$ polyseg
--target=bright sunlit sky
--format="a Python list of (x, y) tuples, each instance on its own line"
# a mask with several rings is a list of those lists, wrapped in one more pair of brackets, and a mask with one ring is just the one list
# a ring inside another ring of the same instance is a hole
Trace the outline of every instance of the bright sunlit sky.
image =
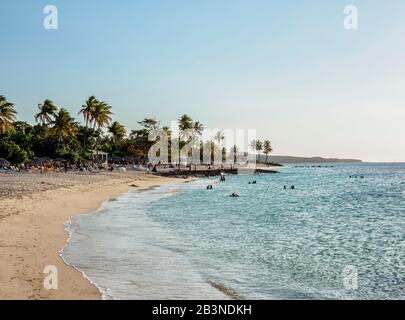
[[(93, 95), (112, 104), (116, 119), (131, 129), (138, 127), (136, 122), (147, 116), (154, 116), (165, 124), (186, 113), (210, 128), (256, 128), (259, 138), (272, 140), (276, 155), (313, 156), (356, 158), (368, 161), (405, 161), (405, 0), (328, 1), (320, 0), (273, 1), (269, 0), (123, 0), (119, 1), (81, 0), (1, 0), (0, 38), (2, 43), (0, 55), (0, 93), (17, 106), (19, 119), (31, 122), (39, 102), (50, 97), (59, 107), (65, 107), (75, 115), (88, 96)], [(43, 28), (43, 9), (46, 4), (54, 4), (59, 9), (59, 30), (48, 31)], [(343, 8), (348, 4), (355, 4), (359, 11), (359, 31), (349, 31), (343, 27)]]

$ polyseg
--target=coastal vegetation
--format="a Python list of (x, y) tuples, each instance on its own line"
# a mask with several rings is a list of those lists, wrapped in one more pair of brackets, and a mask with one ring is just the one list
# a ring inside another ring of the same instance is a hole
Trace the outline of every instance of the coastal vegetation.
[[(146, 118), (138, 122), (140, 128), (128, 131), (124, 125), (113, 119), (112, 107), (106, 102), (101, 100), (94, 96), (90, 96), (81, 107), (77, 115), (80, 121), (75, 118), (66, 108), (58, 106), (53, 100), (47, 99), (38, 105), (37, 113), (33, 117), (33, 124), (17, 120), (17, 113), (15, 105), (4, 96), (0, 95), (0, 158), (4, 158), (13, 165), (20, 165), (28, 163), (37, 158), (63, 159), (72, 164), (91, 160), (95, 152), (104, 152), (115, 158), (121, 157), (146, 160), (151, 146), (157, 141), (150, 141), (149, 134), (151, 130), (161, 130), (169, 137), (168, 156), (170, 163), (172, 158), (172, 142), (177, 144), (176, 151), (180, 158), (180, 150), (197, 136), (202, 136), (204, 128), (202, 123), (194, 120), (187, 114), (181, 116), (178, 120), (178, 133), (174, 136), (169, 127), (161, 126), (159, 121), (153, 118)], [(216, 135), (209, 141), (200, 142), (201, 160), (208, 152), (211, 156), (211, 160), (214, 161), (214, 154), (219, 154), (223, 161), (226, 157), (228, 152), (233, 154), (233, 160), (236, 164), (236, 155), (239, 151), (237, 145), (227, 150), (221, 146), (225, 137), (223, 131), (218, 131)], [(251, 143), (255, 152), (262, 153), (267, 156), (273, 151), (269, 140), (262, 141), (256, 140)]]

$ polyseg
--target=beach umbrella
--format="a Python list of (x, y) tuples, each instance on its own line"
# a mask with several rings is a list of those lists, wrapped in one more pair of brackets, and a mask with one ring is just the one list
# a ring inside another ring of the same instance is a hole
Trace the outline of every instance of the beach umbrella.
[(112, 156), (111, 158), (110, 156), (110, 161), (115, 162), (120, 162), (124, 160), (124, 158), (117, 156)]
[(0, 158), (0, 166), (10, 166), (10, 162), (3, 158)]
[(41, 158), (34, 158), (32, 162), (31, 161), (31, 165), (42, 165), (48, 163), (52, 161), (49, 157), (43, 157)]

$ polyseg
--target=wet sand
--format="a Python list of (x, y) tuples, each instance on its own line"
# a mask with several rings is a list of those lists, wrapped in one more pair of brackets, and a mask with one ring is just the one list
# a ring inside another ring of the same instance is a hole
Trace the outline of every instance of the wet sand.
[[(168, 183), (185, 181), (177, 178), (166, 178), (143, 173), (127, 172), (123, 173), (78, 174), (15, 174), (9, 175), (0, 173), (0, 299), (59, 299), (63, 300), (80, 299), (88, 299), (92, 300), (101, 298), (100, 292), (78, 271), (64, 264), (59, 255), (60, 251), (66, 243), (68, 236), (64, 223), (70, 218), (75, 215), (94, 211), (99, 208), (102, 202), (126, 192), (131, 188), (137, 190)], [(46, 266), (56, 266), (58, 271), (58, 290), (45, 290), (43, 283), (46, 276), (43, 272)]]

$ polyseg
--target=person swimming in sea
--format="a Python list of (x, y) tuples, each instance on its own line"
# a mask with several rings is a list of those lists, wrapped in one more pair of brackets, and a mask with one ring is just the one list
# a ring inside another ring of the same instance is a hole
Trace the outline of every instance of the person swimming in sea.
[(229, 196), (235, 198), (239, 197), (240, 196), (236, 193), (233, 193)]
[(351, 175), (350, 178), (352, 178), (359, 179), (357, 178), (363, 179), (366, 177), (363, 175), (357, 176), (359, 175)]
[(207, 188), (207, 190), (212, 190), (213, 188), (213, 186), (212, 185), (208, 185)]

